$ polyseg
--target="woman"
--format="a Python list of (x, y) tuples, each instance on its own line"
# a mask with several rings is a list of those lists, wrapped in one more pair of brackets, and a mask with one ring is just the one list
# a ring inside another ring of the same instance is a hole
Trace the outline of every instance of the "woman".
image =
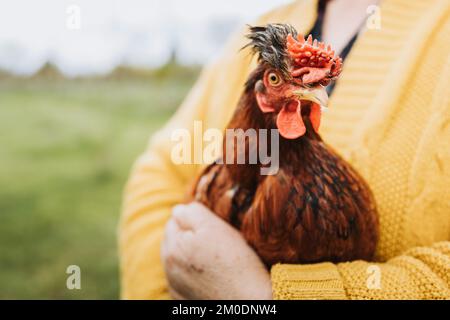
[[(246, 42), (241, 32), (228, 45), (222, 57), (203, 71), (196, 85), (171, 121), (153, 138), (149, 148), (136, 163), (127, 186), (120, 235), (120, 243), (123, 298), (129, 298), (248, 299), (297, 299), (312, 298), (335, 299), (415, 299), (450, 298), (450, 158), (450, 98), (447, 83), (450, 78), (450, 6), (448, 0), (384, 0), (369, 9), (373, 14), (365, 24), (368, 6), (378, 3), (373, 0), (298, 1), (270, 12), (254, 24), (261, 25), (272, 22), (290, 23), (303, 35), (312, 32), (344, 55), (349, 52), (343, 73), (330, 98), (330, 109), (324, 117), (321, 132), (323, 139), (341, 153), (364, 177), (371, 187), (377, 202), (380, 222), (380, 239), (376, 253), (376, 262), (357, 261), (335, 264), (329, 262), (303, 265), (276, 265), (267, 271), (257, 256), (236, 231), (201, 205), (195, 203), (176, 207), (171, 215), (173, 206), (182, 202), (189, 184), (202, 167), (198, 165), (175, 165), (171, 160), (171, 132), (178, 128), (192, 129), (194, 120), (203, 120), (203, 128), (224, 128), (232, 114), (246, 78), (253, 66), (247, 53), (238, 51)], [(165, 238), (161, 258), (159, 248)]]

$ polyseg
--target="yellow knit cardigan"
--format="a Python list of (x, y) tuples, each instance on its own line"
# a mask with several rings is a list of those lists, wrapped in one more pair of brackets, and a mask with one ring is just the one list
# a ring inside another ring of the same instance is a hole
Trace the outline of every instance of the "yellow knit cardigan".
[[(303, 265), (275, 265), (271, 271), (274, 299), (419, 299), (450, 298), (450, 41), (450, 6), (448, 0), (386, 0), (381, 3), (381, 29), (368, 29), (359, 37), (345, 63), (343, 74), (330, 101), (329, 111), (324, 115), (321, 130), (322, 137), (343, 155), (364, 177), (372, 188), (379, 208), (380, 238), (376, 253), (376, 262), (356, 261), (336, 264), (326, 263)], [(222, 56), (206, 68), (180, 108), (168, 124), (152, 138), (148, 149), (135, 163), (125, 193), (119, 238), (122, 292), (122, 298), (168, 298), (160, 256), (160, 246), (164, 226), (174, 205), (182, 201), (187, 185), (202, 167), (198, 165), (176, 165), (172, 163), (170, 134), (174, 128), (192, 128), (194, 120), (203, 120), (203, 128), (224, 128), (231, 117), (249, 71), (255, 66), (247, 52), (238, 50), (246, 42), (241, 31), (228, 44)], [(303, 33), (310, 29), (316, 17), (316, 0), (295, 1), (260, 18), (257, 23), (281, 22), (290, 23)]]

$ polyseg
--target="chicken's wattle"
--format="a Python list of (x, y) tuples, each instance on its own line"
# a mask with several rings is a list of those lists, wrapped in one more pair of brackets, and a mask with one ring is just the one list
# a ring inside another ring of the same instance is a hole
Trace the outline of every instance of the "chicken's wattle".
[(301, 115), (301, 102), (297, 100), (293, 100), (282, 108), (277, 117), (276, 123), (281, 136), (287, 139), (295, 139), (301, 136), (306, 133), (306, 128)]
[[(286, 139), (296, 139), (304, 135), (306, 131), (306, 126), (303, 119), (302, 114), (302, 102), (299, 100), (293, 100), (285, 105), (278, 114), (276, 122), (277, 127), (281, 136)], [(308, 116), (314, 130), (318, 132), (320, 124), (321, 114), (321, 110), (319, 105), (315, 103), (311, 103), (309, 107), (309, 114)], [(303, 102), (304, 104), (310, 102)]]

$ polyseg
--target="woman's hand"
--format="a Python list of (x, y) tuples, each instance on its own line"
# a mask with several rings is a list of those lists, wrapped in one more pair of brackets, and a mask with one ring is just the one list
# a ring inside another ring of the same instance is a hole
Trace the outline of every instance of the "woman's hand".
[(176, 299), (272, 299), (272, 291), (269, 273), (257, 255), (248, 245), (239, 232), (198, 202), (187, 205), (179, 205), (174, 208), (172, 217), (167, 224), (162, 249), (162, 257), (171, 295)]

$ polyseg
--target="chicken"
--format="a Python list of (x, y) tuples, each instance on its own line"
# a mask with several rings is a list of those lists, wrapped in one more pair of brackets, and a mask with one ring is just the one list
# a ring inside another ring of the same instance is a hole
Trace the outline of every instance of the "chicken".
[(241, 232), (267, 266), (277, 263), (311, 263), (323, 261), (339, 262), (359, 259), (372, 260), (378, 237), (378, 221), (376, 207), (372, 193), (363, 178), (329, 146), (323, 142), (318, 133), (322, 110), (327, 104), (326, 86), (338, 77), (341, 71), (342, 60), (334, 54), (331, 48), (308, 37), (306, 41), (292, 26), (283, 24), (270, 24), (265, 26), (250, 27), (249, 46), (258, 57), (258, 66), (249, 76), (235, 112), (227, 128), (247, 130), (276, 129), (279, 134), (278, 144), (267, 140), (267, 150), (273, 152), (278, 147), (279, 161), (278, 170), (272, 174), (260, 174), (267, 163), (253, 163), (241, 164), (237, 161), (242, 154), (262, 147), (263, 140), (245, 136), (245, 146), (235, 144), (235, 137), (224, 136), (223, 161), (218, 161), (208, 166), (200, 175), (190, 193), (190, 197), (202, 203)]

